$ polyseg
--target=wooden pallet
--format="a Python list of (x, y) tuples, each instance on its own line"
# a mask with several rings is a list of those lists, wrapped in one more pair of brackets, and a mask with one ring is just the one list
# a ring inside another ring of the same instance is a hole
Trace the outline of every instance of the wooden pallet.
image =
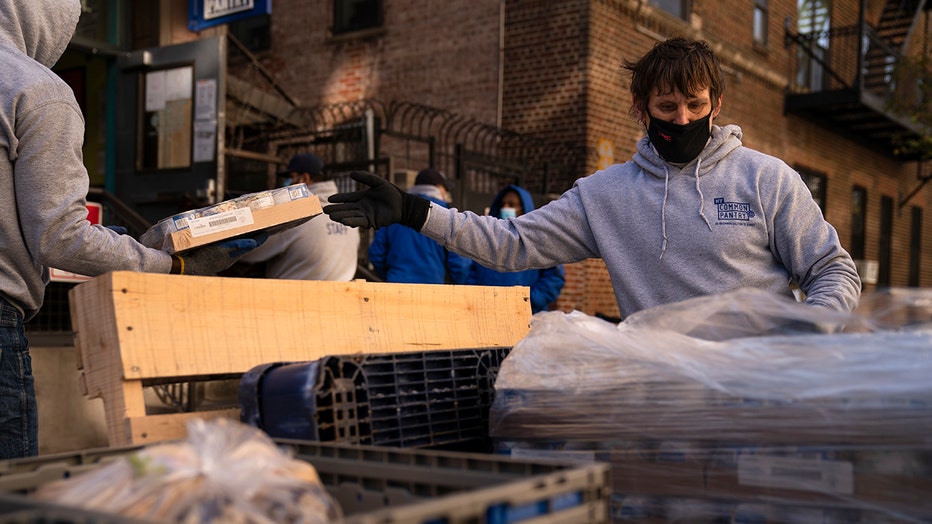
[(70, 293), (70, 306), (82, 393), (90, 398), (103, 398), (110, 446), (141, 444), (185, 437), (185, 422), (194, 417), (239, 417), (239, 409), (170, 414), (147, 414), (142, 388), (155, 383), (178, 383), (222, 377), (238, 377), (256, 365), (272, 362), (304, 361), (336, 355), (512, 346), (528, 332), (531, 313), (528, 287), (503, 287), (352, 282), (325, 282), (169, 275), (114, 271), (73, 287)]

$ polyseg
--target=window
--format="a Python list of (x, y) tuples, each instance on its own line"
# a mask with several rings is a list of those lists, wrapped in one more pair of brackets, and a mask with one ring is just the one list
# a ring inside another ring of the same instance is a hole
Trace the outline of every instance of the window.
[(381, 27), (383, 22), (382, 15), (382, 0), (334, 0), (334, 16), (333, 33), (338, 34), (372, 28)]
[(260, 15), (246, 18), (229, 23), (228, 26), (229, 33), (242, 43), (246, 49), (253, 53), (262, 51), (266, 51), (270, 49), (270, 35), (271, 15)]
[(814, 92), (823, 91), (823, 83), (827, 80), (820, 62), (827, 62), (828, 53), (830, 21), (828, 0), (798, 0), (798, 31), (806, 44), (798, 47), (798, 68), (796, 76), (796, 85), (807, 87)]
[(852, 191), (851, 212), (851, 228), (850, 253), (853, 259), (857, 260), (864, 259), (866, 255), (865, 243), (866, 235), (867, 199), (867, 192), (865, 188), (860, 186), (854, 186)]
[(690, 10), (689, 0), (649, 0), (648, 3), (658, 8), (668, 12), (684, 20), (687, 20)]
[(882, 196), (881, 200), (880, 223), (879, 254), (879, 264), (877, 285), (883, 287), (889, 287), (891, 283), (892, 241), (893, 229), (894, 201), (892, 197), (886, 196)]
[(763, 46), (767, 44), (768, 18), (768, 0), (755, 0), (753, 15), (753, 39), (754, 43)]
[(190, 167), (192, 160), (193, 84), (193, 66), (178, 67), (145, 72), (140, 86), (143, 90), (142, 97), (144, 101), (143, 115), (139, 120), (140, 128), (137, 161), (137, 170), (158, 170)]
[(910, 255), (909, 264), (908, 285), (912, 287), (920, 287), (921, 250), (922, 232), (922, 209), (914, 205), (911, 209)]
[(96, 44), (102, 47), (112, 46), (119, 47), (123, 46), (128, 28), (125, 21), (129, 19), (121, 16), (124, 8), (111, 0), (81, 0), (81, 13), (74, 36), (76, 41), (82, 41), (91, 47)]
[(803, 168), (796, 168), (801, 177), (808, 187), (811, 193), (813, 198), (824, 214), (825, 209), (826, 183), (827, 179), (826, 175), (815, 171)]

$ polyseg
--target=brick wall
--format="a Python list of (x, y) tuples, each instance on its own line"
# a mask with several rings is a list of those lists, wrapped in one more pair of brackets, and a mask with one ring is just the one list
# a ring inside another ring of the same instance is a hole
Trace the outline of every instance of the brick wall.
[[(788, 164), (824, 173), (827, 177), (825, 214), (828, 221), (835, 226), (844, 245), (850, 243), (851, 227), (850, 205), (852, 188), (856, 183), (868, 189), (867, 259), (877, 259), (879, 247), (879, 215), (881, 194), (899, 199), (919, 183), (915, 175), (915, 164), (904, 164), (846, 137), (843, 129), (827, 129), (814, 122), (783, 114), (783, 99), (791, 62), (783, 43), (785, 16), (795, 24), (795, 1), (769, 2), (768, 45), (754, 44), (751, 31), (753, 2), (747, 1), (695, 1), (693, 15), (687, 23), (645, 6), (639, 10), (638, 1), (588, 1), (588, 17), (551, 9), (559, 22), (509, 14), (508, 19), (520, 27), (522, 39), (535, 28), (578, 22), (587, 25), (567, 34), (587, 34), (585, 65), (580, 65), (575, 53), (565, 53), (573, 57), (561, 66), (585, 68), (585, 82), (577, 98), (585, 101), (585, 174), (597, 170), (599, 140), (609, 140), (614, 146), (615, 162), (627, 161), (643, 131), (626, 113), (630, 104), (627, 81), (619, 72), (622, 59), (642, 55), (661, 36), (683, 34), (708, 40), (717, 51), (726, 71), (728, 84), (718, 124), (736, 123), (742, 127), (744, 144), (785, 160)], [(923, 252), (929, 254), (932, 190), (925, 189), (894, 215), (892, 285), (906, 285), (908, 273), (910, 206), (924, 207)], [(593, 302), (590, 286), (569, 281), (578, 278), (609, 283), (596, 267), (568, 268), (568, 283), (557, 305), (564, 310), (576, 308), (591, 313), (604, 310), (605, 304)], [(553, 77), (569, 77), (564, 71), (558, 74), (542, 73), (541, 85), (536, 88), (526, 86), (526, 80), (506, 88), (506, 109), (523, 107), (543, 98), (539, 93), (557, 85)], [(855, 24), (858, 12), (858, 0), (833, 2), (833, 23), (838, 26)], [(547, 66), (545, 51), (530, 58), (525, 69), (532, 70)], [(536, 128), (509, 113), (505, 120), (520, 130)], [(541, 2), (509, 2), (509, 9), (515, 4), (519, 13), (534, 9)], [(522, 70), (514, 61), (523, 57), (518, 53), (508, 53), (507, 70)], [(932, 264), (924, 264), (920, 283), (932, 283)], [(869, 2), (867, 16), (879, 16), (882, 2)], [(544, 121), (555, 126), (571, 120), (551, 118)], [(582, 8), (578, 2), (568, 2), (565, 8)], [(554, 127), (550, 132), (559, 136), (563, 132)], [(566, 112), (576, 107), (564, 102)]]
[[(718, 124), (736, 123), (742, 127), (744, 144), (827, 176), (826, 217), (837, 229), (843, 244), (849, 243), (851, 187), (856, 184), (868, 188), (867, 258), (876, 258), (879, 250), (879, 207), (882, 194), (898, 202), (918, 185), (915, 165), (899, 163), (814, 122), (783, 114), (783, 99), (792, 60), (783, 44), (785, 17), (795, 28), (795, 0), (769, 1), (768, 45), (761, 47), (753, 43), (751, 30), (753, 7), (752, 0), (694, 0), (692, 17), (686, 22), (637, 0), (506, 0), (502, 19), (499, 0), (393, 0), (385, 2), (385, 28), (366, 37), (348, 39), (328, 36), (332, 2), (321, 0), (276, 0), (272, 28), (273, 51), (262, 55), (263, 62), (289, 92), (308, 105), (373, 98), (385, 101), (399, 99), (442, 108), (484, 124), (497, 125), (500, 113), (502, 128), (537, 135), (579, 154), (568, 175), (550, 186), (558, 193), (599, 167), (600, 143), (609, 145), (616, 162), (627, 161), (643, 131), (628, 114), (630, 99), (620, 65), (624, 58), (637, 58), (660, 38), (681, 34), (707, 39), (717, 51), (726, 71), (728, 84)], [(602, 261), (588, 261), (567, 266), (567, 284), (556, 306), (561, 310), (577, 309), (591, 314), (617, 311)], [(894, 213), (893, 285), (907, 285), (910, 206), (924, 209), (922, 252), (932, 254), (932, 184)], [(837, 0), (831, 4), (834, 25), (851, 25), (857, 20), (859, 0)], [(878, 17), (885, 0), (867, 0), (867, 17)], [(932, 263), (922, 266), (921, 284), (932, 285)], [(410, 153), (414, 165), (397, 167), (419, 168), (423, 152)], [(505, 30), (504, 49), (499, 50), (501, 22)]]
[(324, 0), (276, 0), (272, 17), (272, 50), (262, 54), (263, 63), (291, 94), (307, 105), (375, 98), (383, 101), (404, 100), (450, 110), (482, 122), (495, 123), (497, 117), (500, 8), (498, 0), (478, 0), (467, 2), (436, 2), (428, 0), (385, 1), (384, 28), (363, 38), (343, 38), (329, 35), (332, 17), (332, 2)]

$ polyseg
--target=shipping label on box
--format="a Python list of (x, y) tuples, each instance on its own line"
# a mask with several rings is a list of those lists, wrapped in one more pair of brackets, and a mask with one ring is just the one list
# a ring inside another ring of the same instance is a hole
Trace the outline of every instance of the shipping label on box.
[(813, 491), (821, 493), (833, 493), (851, 495), (854, 491), (854, 476), (853, 465), (850, 461), (816, 460), (787, 457), (781, 457), (750, 455), (741, 455), (738, 460), (737, 466), (738, 481), (740, 485)]
[(177, 253), (242, 235), (274, 228), (274, 232), (297, 225), (321, 213), (322, 209), (318, 198), (307, 198), (254, 210), (243, 208), (219, 214), (189, 220), (189, 228), (169, 234), (163, 249), (173, 253)]
[(190, 219), (188, 222), (192, 237), (197, 238), (211, 234), (249, 226), (255, 223), (251, 209), (247, 207), (223, 212), (216, 215)]

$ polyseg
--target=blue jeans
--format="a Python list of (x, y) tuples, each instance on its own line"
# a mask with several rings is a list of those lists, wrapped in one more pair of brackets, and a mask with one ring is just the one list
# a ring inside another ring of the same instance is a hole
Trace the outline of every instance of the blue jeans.
[(8, 459), (38, 455), (38, 419), (36, 397), (28, 344), (24, 331), (22, 313), (0, 297), (0, 459)]

